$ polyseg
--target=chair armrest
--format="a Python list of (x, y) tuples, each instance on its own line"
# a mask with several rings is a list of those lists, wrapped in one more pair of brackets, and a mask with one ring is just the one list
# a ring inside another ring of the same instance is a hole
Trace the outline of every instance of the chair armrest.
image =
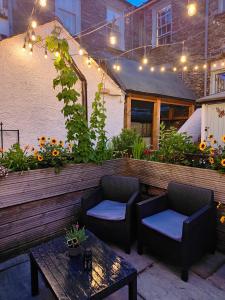
[[(207, 229), (209, 225), (210, 225), (214, 226), (215, 220), (213, 220), (214, 215), (215, 211), (214, 207), (210, 205), (207, 205), (202, 208), (186, 219), (183, 224), (183, 234), (182, 236), (183, 240), (193, 234), (198, 234), (202, 232), (203, 226), (206, 226)], [(203, 234), (205, 233), (203, 232), (201, 233)]]
[(126, 217), (127, 219), (130, 215), (131, 217), (131, 215), (132, 211), (131, 213), (132, 208), (134, 208), (135, 203), (138, 202), (139, 198), (140, 200), (140, 192), (138, 191), (139, 192), (135, 192), (130, 198), (126, 205)]
[(150, 198), (139, 203), (137, 203), (138, 219), (140, 220), (148, 216), (150, 216), (160, 212), (166, 209), (167, 207), (167, 193), (152, 198)]
[(86, 211), (92, 208), (98, 204), (102, 201), (102, 190), (99, 186), (99, 188), (92, 190), (91, 190), (87, 192), (82, 196), (81, 203), (82, 212), (85, 213), (86, 213)]

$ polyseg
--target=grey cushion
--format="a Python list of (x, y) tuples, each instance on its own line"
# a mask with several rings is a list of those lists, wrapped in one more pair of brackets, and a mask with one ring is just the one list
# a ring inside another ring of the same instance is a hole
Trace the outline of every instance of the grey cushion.
[(104, 200), (94, 207), (90, 209), (87, 211), (87, 215), (90, 216), (101, 219), (108, 220), (117, 220), (117, 221), (126, 219), (125, 218), (126, 210), (126, 203), (116, 202), (117, 201)]
[(175, 240), (180, 241), (181, 241), (182, 237), (183, 222), (188, 218), (188, 216), (178, 213), (175, 211), (169, 209), (164, 211), (148, 217), (142, 220), (142, 224), (146, 225), (146, 226), (159, 232)]

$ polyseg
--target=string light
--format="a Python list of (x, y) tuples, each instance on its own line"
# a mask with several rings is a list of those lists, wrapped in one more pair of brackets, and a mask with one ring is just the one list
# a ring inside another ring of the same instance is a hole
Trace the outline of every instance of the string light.
[(121, 66), (119, 65), (117, 65), (116, 70), (116, 71), (120, 71), (121, 70)]
[(138, 69), (140, 70), (138, 71), (142, 71), (143, 69), (144, 68), (140, 65)]
[(187, 66), (184, 66), (183, 69), (183, 71), (187, 71)]
[(194, 69), (196, 72), (199, 68), (199, 66), (197, 64), (195, 67), (194, 65)]
[(213, 65), (214, 68), (217, 66), (215, 62)]
[(175, 67), (173, 67), (173, 72), (176, 72), (177, 70), (177, 68)]
[(31, 41), (29, 41), (28, 46), (30, 49), (33, 47), (33, 43), (32, 45)]
[(84, 49), (80, 48), (79, 51), (79, 55), (82, 56), (84, 55)]
[(146, 65), (148, 64), (148, 58), (144, 56), (142, 60), (143, 64)]
[(184, 54), (182, 54), (180, 60), (181, 63), (186, 63), (187, 61), (187, 56)]
[(163, 65), (160, 69), (161, 72), (165, 72), (165, 67)]
[(204, 64), (203, 67), (203, 69), (206, 69), (207, 68), (207, 64)]
[(112, 33), (111, 32), (109, 40), (111, 45), (116, 45), (117, 41), (117, 37)]
[(188, 15), (191, 17), (195, 15), (197, 12), (197, 4), (193, 2), (191, 4), (190, 2), (187, 6)]
[(153, 67), (151, 67), (150, 70), (152, 72), (154, 72), (155, 68)]
[(113, 66), (114, 71), (115, 70), (117, 69), (117, 65), (115, 63)]
[(224, 67), (225, 65), (224, 61), (223, 63), (222, 61), (221, 66)]
[(34, 30), (37, 26), (37, 24), (36, 20), (32, 20), (31, 22), (31, 26)]
[(39, 3), (41, 7), (46, 7), (47, 3), (47, 0), (39, 0)]
[(101, 70), (101, 68), (99, 66), (97, 70), (98, 70), (99, 73)]

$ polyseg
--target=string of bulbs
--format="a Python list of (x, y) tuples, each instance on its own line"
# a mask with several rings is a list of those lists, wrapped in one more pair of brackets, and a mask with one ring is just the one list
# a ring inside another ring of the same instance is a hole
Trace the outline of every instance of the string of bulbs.
[[(170, 67), (162, 66), (156, 67), (151, 65), (148, 69), (152, 72), (157, 70), (161, 72), (169, 71), (176, 72), (180, 71), (185, 72), (192, 70), (196, 72), (202, 70), (206, 70), (208, 66), (205, 62), (203, 64), (195, 65), (191, 68), (187, 66), (187, 56), (186, 51), (184, 45), (186, 41), (163, 45), (157, 46), (159, 47), (177, 44), (183, 44), (182, 53), (180, 59), (181, 67), (174, 66)], [(23, 50), (26, 51), (26, 45), (28, 45), (30, 55), (34, 54), (33, 53), (33, 47), (36, 42), (37, 44), (37, 38), (35, 34), (35, 30), (37, 27), (37, 21), (32, 18), (38, 8), (44, 8), (47, 4), (47, 0), (35, 0), (31, 15), (30, 22), (26, 34), (24, 41)], [(138, 67), (138, 71), (143, 71), (149, 63), (146, 53), (146, 49), (152, 47), (152, 45), (146, 45), (137, 47), (124, 52), (119, 55), (113, 57), (107, 58), (93, 58), (100, 62), (105, 61), (115, 60), (117, 62), (113, 64), (113, 68), (116, 72), (120, 72), (122, 70), (122, 66), (119, 62), (119, 58), (130, 52), (134, 51), (138, 49), (144, 49), (144, 55), (142, 59), (142, 63)], [(114, 33), (114, 28), (116, 21), (120, 18), (124, 18), (140, 10), (140, 8), (137, 8), (132, 11), (120, 16), (109, 22), (102, 24), (98, 27), (86, 33), (87, 28), (84, 33), (81, 32), (76, 38), (80, 38), (86, 35), (97, 31), (110, 24), (111, 24), (111, 31), (109, 37), (109, 43), (114, 47), (117, 43), (117, 37)], [(188, 15), (192, 17), (197, 13), (197, 6), (195, 1), (189, 1), (187, 7)], [(87, 66), (90, 68), (92, 64), (92, 59), (84, 49), (80, 46), (78, 53), (70, 56), (78, 55), (87, 57)], [(47, 60), (48, 56), (46, 47), (44, 47), (45, 51), (44, 56)], [(142, 9), (152, 3), (148, 3), (140, 7)], [(54, 52), (55, 57), (57, 57), (61, 54), (58, 52)], [(221, 62), (221, 67), (224, 67), (225, 62)], [(71, 35), (68, 39), (74, 39)], [(98, 72), (102, 68), (98, 67)]]

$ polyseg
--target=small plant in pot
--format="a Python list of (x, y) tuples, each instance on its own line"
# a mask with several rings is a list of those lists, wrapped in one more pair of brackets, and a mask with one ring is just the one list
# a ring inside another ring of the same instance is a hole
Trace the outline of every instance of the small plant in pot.
[(87, 238), (87, 237), (84, 226), (81, 229), (78, 223), (77, 224), (72, 226), (69, 230), (66, 231), (66, 242), (70, 256), (76, 256), (80, 254), (81, 254), (81, 245)]

